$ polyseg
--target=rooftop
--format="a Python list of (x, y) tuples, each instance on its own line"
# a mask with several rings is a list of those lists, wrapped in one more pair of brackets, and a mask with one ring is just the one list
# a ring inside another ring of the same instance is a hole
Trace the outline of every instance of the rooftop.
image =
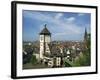
[(46, 24), (44, 25), (45, 27), (44, 28), (40, 33), (41, 36), (42, 34), (45, 35), (51, 35), (50, 31), (47, 29)]

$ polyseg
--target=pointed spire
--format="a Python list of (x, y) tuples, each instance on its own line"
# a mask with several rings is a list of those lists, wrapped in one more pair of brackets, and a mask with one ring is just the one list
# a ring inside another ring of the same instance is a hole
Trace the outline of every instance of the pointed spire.
[(85, 26), (85, 33), (87, 33), (87, 30)]
[(85, 26), (85, 36), (87, 36), (87, 30)]
[(45, 23), (44, 28), (40, 33), (40, 36), (42, 34), (47, 35), (51, 35), (51, 34), (47, 28), (46, 26), (48, 25), (46, 24)]
[(84, 39), (85, 41), (87, 38), (87, 30), (85, 26), (85, 28)]
[(44, 26), (46, 29), (47, 24), (45, 24)]

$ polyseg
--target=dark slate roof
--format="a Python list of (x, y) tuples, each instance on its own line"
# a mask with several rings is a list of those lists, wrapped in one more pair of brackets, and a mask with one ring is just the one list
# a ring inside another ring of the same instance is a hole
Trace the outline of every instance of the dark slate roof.
[(51, 35), (50, 31), (46, 28), (46, 25), (44, 28), (40, 33), (40, 36), (42, 34), (47, 35)]

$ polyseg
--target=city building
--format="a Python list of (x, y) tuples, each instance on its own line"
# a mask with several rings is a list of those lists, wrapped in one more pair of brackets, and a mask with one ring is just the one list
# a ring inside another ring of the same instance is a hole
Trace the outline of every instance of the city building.
[[(28, 61), (31, 55), (32, 57), (32, 55), (36, 56), (37, 61), (41, 64), (46, 65), (49, 67), (64, 67), (65, 65), (65, 61), (73, 62), (74, 61), (79, 58), (80, 55), (84, 53), (83, 52), (87, 47), (87, 41), (90, 37), (90, 34), (88, 34), (86, 28), (84, 34), (83, 34), (84, 36), (84, 40), (82, 41), (52, 41), (52, 37), (51, 32), (47, 29), (47, 25), (45, 24), (43, 29), (39, 34), (39, 41), (34, 41), (34, 42), (30, 44), (29, 42), (27, 43), (28, 42), (23, 43), (25, 44), (24, 46), (23, 55), (23, 59), (24, 63), (28, 62)], [(25, 47), (26, 45), (26, 49)]]
[[(52, 42), (51, 39), (51, 34), (49, 30), (47, 28), (45, 23), (44, 27), (45, 26), (43, 30), (41, 31), (39, 35), (40, 35), (40, 59), (43, 64), (46, 64), (51, 67), (60, 67), (64, 66), (64, 61), (66, 60), (73, 61), (77, 54), (78, 55), (81, 51), (81, 49), (76, 46), (79, 45), (77, 41), (77, 45), (76, 42), (71, 42), (71, 44), (66, 46), (70, 46), (71, 47), (66, 47), (65, 43), (63, 42), (59, 43), (59, 42), (55, 44), (55, 42)], [(73, 44), (75, 45), (72, 45)]]

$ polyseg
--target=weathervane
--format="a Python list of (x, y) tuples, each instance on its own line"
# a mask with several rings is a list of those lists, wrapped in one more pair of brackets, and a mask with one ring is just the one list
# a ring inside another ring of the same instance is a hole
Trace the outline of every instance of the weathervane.
[(43, 25), (45, 26), (46, 29), (47, 24)]

